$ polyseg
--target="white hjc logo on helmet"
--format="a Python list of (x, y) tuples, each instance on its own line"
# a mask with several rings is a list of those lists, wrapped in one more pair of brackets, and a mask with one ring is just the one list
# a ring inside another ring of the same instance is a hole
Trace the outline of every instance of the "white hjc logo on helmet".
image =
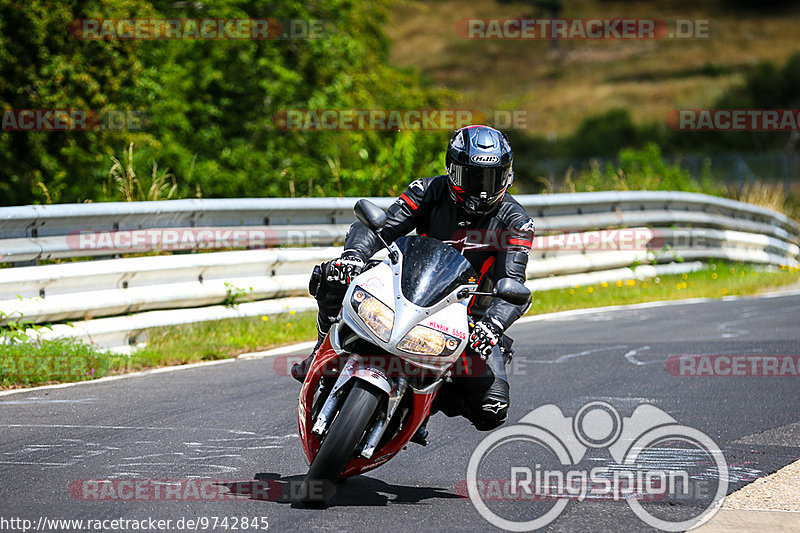
[(497, 163), (501, 160), (497, 155), (483, 155), (477, 154), (471, 156), (470, 160), (475, 163), (490, 164)]

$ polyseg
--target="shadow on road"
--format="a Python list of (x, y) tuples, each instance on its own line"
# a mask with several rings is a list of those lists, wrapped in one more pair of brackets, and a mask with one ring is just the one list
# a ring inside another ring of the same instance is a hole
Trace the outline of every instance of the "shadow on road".
[[(389, 504), (416, 504), (429, 499), (461, 499), (458, 495), (448, 490), (439, 488), (398, 485), (390, 484), (378, 479), (359, 475), (337, 484), (335, 496), (328, 502), (328, 507), (339, 506), (385, 506)], [(298, 496), (304, 475), (282, 476), (276, 473), (256, 473), (253, 483), (226, 483), (225, 486), (234, 494), (251, 498), (249, 499), (272, 501), (279, 503), (290, 504), (294, 508), (303, 508)]]

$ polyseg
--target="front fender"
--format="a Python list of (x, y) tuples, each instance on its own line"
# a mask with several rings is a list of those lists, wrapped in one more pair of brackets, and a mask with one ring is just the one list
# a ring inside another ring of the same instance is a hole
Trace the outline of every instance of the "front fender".
[(386, 393), (387, 395), (391, 394), (393, 387), (389, 380), (383, 371), (375, 368), (366, 367), (364, 368), (357, 368), (354, 372), (352, 377), (356, 378), (369, 383)]

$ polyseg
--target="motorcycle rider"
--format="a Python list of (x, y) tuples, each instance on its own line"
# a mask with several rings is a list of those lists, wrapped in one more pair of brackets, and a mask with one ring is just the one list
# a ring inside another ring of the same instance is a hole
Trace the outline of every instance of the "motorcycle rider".
[[(416, 230), (418, 234), (438, 239), (457, 248), (473, 266), (480, 277), (477, 281), (479, 292), (490, 292), (496, 280), (509, 276), (523, 283), (534, 232), (534, 223), (522, 206), (506, 192), (513, 180), (513, 155), (507, 136), (494, 128), (482, 125), (472, 125), (457, 130), (449, 142), (446, 155), (446, 175), (414, 180), (387, 211), (388, 221), (379, 232), (387, 243)], [(468, 306), (472, 324), (468, 346), (486, 362), (482, 375), (475, 377), (457, 377), (445, 384), (434, 405), (434, 410), (440, 410), (448, 416), (465, 416), (480, 430), (492, 430), (505, 422), (510, 401), (504, 354), (510, 359), (510, 340), (502, 333), (526, 311), (530, 304), (519, 306), (491, 297), (474, 295)], [(346, 237), (344, 250), (340, 258), (323, 264), (321, 280), (316, 296), (319, 306), (317, 325), (319, 341), (309, 358), (292, 366), (292, 376), (302, 382), (318, 347), (340, 311), (344, 295), (351, 280), (361, 272), (367, 260), (382, 246), (369, 228), (357, 221), (351, 227)]]

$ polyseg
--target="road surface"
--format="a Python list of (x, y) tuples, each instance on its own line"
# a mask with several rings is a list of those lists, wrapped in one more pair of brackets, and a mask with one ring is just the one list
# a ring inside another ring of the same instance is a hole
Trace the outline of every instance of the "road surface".
[[(238, 486), (219, 481), (217, 501), (88, 501), (83, 480), (261, 480), (285, 490), (307, 472), (294, 422), (299, 384), (276, 370), (274, 358), (260, 358), (55, 389), (34, 390), (0, 397), (0, 518), (27, 518), (37, 525), (41, 517), (73, 519), (185, 519), (236, 517), (267, 521), (273, 531), (379, 531), (394, 528), (404, 531), (495, 531), (457, 487), (465, 478), (470, 455), (484, 437), (465, 420), (434, 416), (429, 425), (431, 443), (425, 448), (413, 445), (385, 466), (341, 484), (332, 506), (326, 509), (305, 509), (289, 500), (250, 497)], [(610, 310), (555, 317), (515, 325), (509, 333), (515, 338), (516, 355), (510, 378), (512, 387), (511, 421), (517, 421), (537, 406), (553, 403), (570, 416), (591, 399), (606, 401), (626, 416), (638, 405), (648, 403), (710, 436), (722, 449), (731, 471), (729, 493), (800, 458), (800, 377), (681, 377), (667, 371), (666, 359), (676, 355), (800, 355), (800, 295)], [(572, 502), (547, 529), (554, 531), (589, 531), (652, 530), (619, 501)]]

